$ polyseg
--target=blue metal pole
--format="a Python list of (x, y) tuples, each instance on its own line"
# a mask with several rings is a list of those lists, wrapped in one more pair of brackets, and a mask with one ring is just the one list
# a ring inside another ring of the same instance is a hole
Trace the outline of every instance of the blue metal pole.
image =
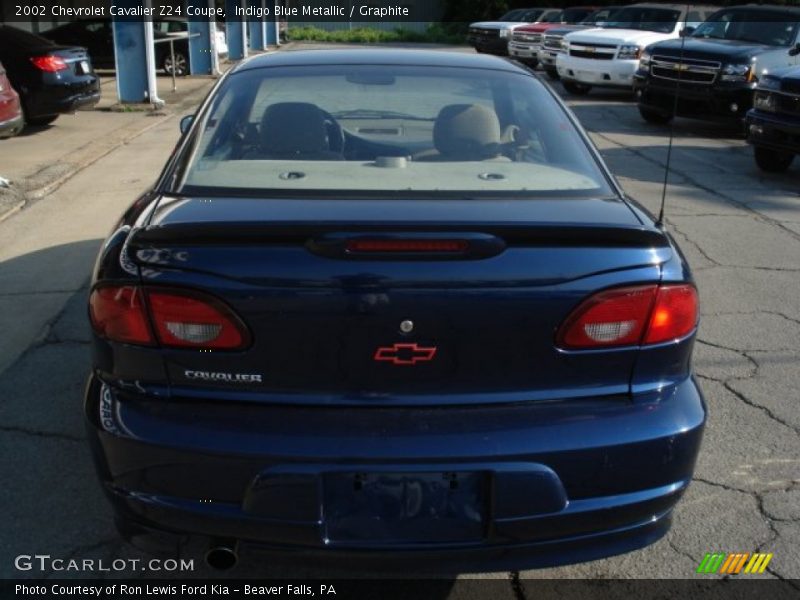
[[(213, 49), (211, 39), (216, 26), (213, 18), (208, 18), (196, 16), (190, 16), (188, 21), (189, 45), (189, 61), (190, 71), (192, 75), (212, 73), (212, 55)], [(187, 0), (186, 5), (193, 8), (208, 9), (208, 2), (204, 0)]]
[(245, 17), (236, 15), (237, 8), (241, 10), (243, 7), (242, 0), (226, 0), (225, 4), (226, 20), (226, 36), (230, 60), (239, 60), (247, 57), (247, 49), (244, 23)]
[[(269, 16), (265, 17), (266, 33), (264, 41), (264, 45), (265, 49), (270, 46), (274, 46), (278, 45), (276, 21), (277, 20), (274, 14), (274, 11), (271, 11)], [(277, 6), (282, 5), (282, 3), (277, 0), (273, 3)]]
[[(254, 16), (249, 18), (248, 24), (249, 28), (249, 48), (252, 50), (259, 50), (263, 49), (263, 17)], [(247, 0), (247, 5), (255, 11), (263, 10), (263, 4), (262, 0)]]
[[(115, 17), (113, 21), (113, 31), (118, 101), (125, 103), (142, 103), (150, 101), (145, 28), (144, 18), (140, 17)], [(141, 5), (141, 0), (119, 0), (115, 3), (120, 7), (131, 8)]]

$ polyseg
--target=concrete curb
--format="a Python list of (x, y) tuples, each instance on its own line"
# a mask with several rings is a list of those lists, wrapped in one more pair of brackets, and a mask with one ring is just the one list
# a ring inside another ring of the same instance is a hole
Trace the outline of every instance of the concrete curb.
[[(140, 120), (121, 127), (111, 132), (101, 140), (96, 140), (88, 143), (72, 154), (70, 161), (61, 164), (66, 168), (59, 169), (51, 176), (44, 174), (43, 181), (37, 181), (41, 172), (31, 175), (24, 181), (16, 183), (12, 182), (12, 187), (8, 188), (11, 194), (20, 196), (19, 200), (0, 207), (0, 223), (18, 213), (28, 205), (51, 194), (74, 176), (123, 145), (126, 144), (184, 110), (188, 106), (196, 105), (208, 91), (208, 86), (203, 86), (181, 98), (175, 103), (153, 112), (150, 116), (152, 120)], [(209, 84), (213, 85), (215, 79), (209, 78)]]

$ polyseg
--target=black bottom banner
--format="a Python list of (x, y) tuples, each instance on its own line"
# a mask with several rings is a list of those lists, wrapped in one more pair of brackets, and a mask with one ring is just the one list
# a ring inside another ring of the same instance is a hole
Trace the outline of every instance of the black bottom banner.
[(218, 599), (265, 598), (294, 599), (372, 599), (377, 600), (406, 599), (413, 600), (466, 599), (554, 600), (559, 599), (622, 600), (718, 598), (726, 600), (766, 598), (777, 600), (800, 598), (800, 582), (795, 580), (733, 580), (700, 578), (693, 580), (565, 580), (520, 579), (514, 573), (485, 579), (458, 578), (454, 579), (348, 579), (295, 581), (281, 580), (195, 580), (183, 582), (172, 580), (105, 580), (101, 579), (43, 580), (4, 580), (0, 582), (0, 599), (29, 599), (78, 600), (99, 598), (111, 600), (154, 598), (158, 597), (185, 600), (212, 598)]

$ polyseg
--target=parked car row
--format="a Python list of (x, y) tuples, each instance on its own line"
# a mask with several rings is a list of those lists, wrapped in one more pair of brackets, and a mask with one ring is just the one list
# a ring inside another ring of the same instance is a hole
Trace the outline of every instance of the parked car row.
[(652, 124), (667, 124), (676, 116), (691, 118), (747, 122), (748, 139), (755, 145), (756, 163), (766, 171), (781, 171), (787, 169), (800, 149), (800, 8), (774, 5), (748, 5), (725, 8), (703, 5), (641, 3), (595, 11), (577, 22), (570, 22), (561, 15), (545, 19), (539, 14), (537, 23), (514, 26), (506, 48), (510, 56), (533, 67), (540, 65), (553, 80), (560, 78), (567, 92), (578, 95), (588, 94), (594, 86), (632, 90), (643, 119)]
[[(100, 81), (94, 68), (115, 68), (114, 48), (111, 18), (79, 20), (57, 27), (38, 35), (9, 26), (0, 24), (0, 138), (16, 135), (27, 125), (46, 125), (53, 122), (59, 115), (96, 104), (100, 98)], [(174, 53), (170, 51), (170, 43), (155, 43), (155, 64), (168, 74), (185, 75), (189, 73), (189, 59), (188, 40), (184, 36), (174, 42)], [(154, 37), (157, 42), (178, 35), (188, 33), (188, 22), (180, 19), (167, 19), (154, 22)], [(218, 54), (228, 54), (224, 30), (218, 23), (216, 34), (216, 46)]]
[[(551, 78), (558, 79), (553, 48), (545, 48), (545, 38), (549, 32), (558, 30), (568, 32), (580, 29), (603, 27), (618, 7), (607, 7), (600, 9), (594, 9), (590, 6), (564, 10), (559, 22), (542, 22), (523, 26), (516, 29), (508, 45), (509, 55), (534, 68), (540, 63)], [(557, 39), (560, 47), (560, 40), (563, 35)]]

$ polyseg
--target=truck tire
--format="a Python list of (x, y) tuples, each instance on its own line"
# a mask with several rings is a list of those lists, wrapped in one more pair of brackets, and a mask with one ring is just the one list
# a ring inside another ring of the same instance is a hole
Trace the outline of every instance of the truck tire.
[(672, 115), (667, 114), (645, 107), (639, 106), (638, 108), (641, 116), (645, 121), (651, 124), (661, 125), (665, 125), (672, 121), (673, 117)]
[(774, 150), (760, 146), (754, 146), (754, 155), (757, 166), (763, 171), (771, 173), (781, 173), (786, 171), (792, 164), (794, 157), (792, 153)]

